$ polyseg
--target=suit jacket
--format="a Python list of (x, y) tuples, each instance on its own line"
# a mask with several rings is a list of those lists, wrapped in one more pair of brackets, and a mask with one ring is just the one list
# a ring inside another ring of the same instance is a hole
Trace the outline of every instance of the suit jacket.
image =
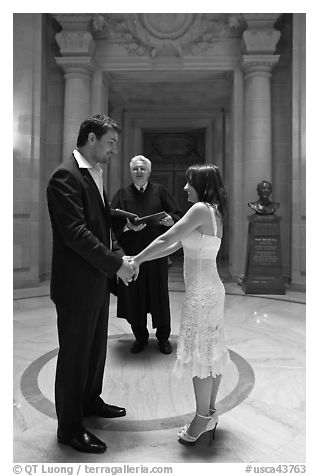
[(53, 236), (52, 266), (50, 296), (56, 305), (67, 307), (93, 308), (102, 306), (109, 292), (108, 285), (108, 279), (113, 277), (122, 264), (122, 260), (120, 255), (110, 250), (111, 245), (110, 241), (111, 219), (110, 210), (107, 197), (104, 192), (105, 206), (95, 183), (87, 169), (80, 169), (73, 155), (69, 159), (62, 163), (55, 171), (51, 177), (47, 189), (47, 198)]

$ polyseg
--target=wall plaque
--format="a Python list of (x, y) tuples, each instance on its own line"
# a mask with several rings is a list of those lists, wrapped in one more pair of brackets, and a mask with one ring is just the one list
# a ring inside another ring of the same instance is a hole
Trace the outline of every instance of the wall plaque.
[(242, 288), (246, 294), (285, 294), (285, 288), (282, 273), (281, 254), (280, 223), (281, 217), (274, 215), (260, 215), (257, 214), (248, 216), (249, 223), (245, 275), (242, 282)]

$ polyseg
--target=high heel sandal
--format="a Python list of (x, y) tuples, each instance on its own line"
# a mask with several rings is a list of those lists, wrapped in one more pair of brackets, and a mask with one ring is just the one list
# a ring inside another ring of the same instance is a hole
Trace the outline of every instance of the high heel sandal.
[(210, 437), (210, 446), (212, 443), (212, 439), (215, 440), (215, 432), (218, 422), (218, 414), (216, 410), (216, 408), (209, 408), (210, 415), (214, 416), (216, 423), (214, 430), (209, 433)]
[(209, 432), (210, 437), (209, 441), (211, 446), (213, 440), (215, 439), (215, 432), (218, 422), (218, 417), (217, 413), (215, 409), (209, 409), (213, 412), (209, 416), (205, 416), (201, 415), (196, 412), (197, 416), (208, 420), (205, 430), (200, 433), (197, 437), (189, 435), (187, 431), (190, 425), (190, 424), (185, 425), (178, 433), (178, 441), (182, 444), (189, 446), (194, 446), (202, 435), (207, 432)]

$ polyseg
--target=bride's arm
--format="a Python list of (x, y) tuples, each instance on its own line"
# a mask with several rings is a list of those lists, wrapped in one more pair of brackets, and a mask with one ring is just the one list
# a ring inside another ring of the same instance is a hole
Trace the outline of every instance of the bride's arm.
[(151, 258), (148, 258), (148, 261), (161, 258), (169, 255), (175, 252), (182, 247), (182, 243), (180, 241), (173, 244), (166, 247), (166, 248), (153, 253)]
[(152, 260), (156, 258), (168, 255), (172, 253), (171, 249), (172, 245), (177, 245), (182, 239), (190, 234), (194, 230), (201, 225), (205, 224), (207, 217), (207, 208), (202, 202), (198, 202), (189, 209), (186, 214), (165, 233), (157, 238), (134, 258), (137, 265), (139, 265), (146, 261)]

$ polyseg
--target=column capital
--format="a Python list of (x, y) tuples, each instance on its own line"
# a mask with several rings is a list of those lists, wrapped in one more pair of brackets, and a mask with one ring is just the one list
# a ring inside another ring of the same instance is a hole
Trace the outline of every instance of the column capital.
[(252, 75), (256, 75), (271, 76), (271, 72), (273, 68), (279, 61), (280, 55), (255, 55), (249, 54), (251, 55), (243, 55), (241, 61), (241, 65), (245, 75), (245, 78)]
[(244, 30), (242, 37), (242, 41), (241, 43), (243, 52), (250, 54), (262, 53), (265, 54), (271, 54), (275, 52), (277, 44), (279, 40), (281, 35), (280, 31), (273, 29), (267, 29), (269, 28), (261, 30)]
[(246, 21), (247, 27), (245, 31), (243, 32), (241, 45), (244, 54), (271, 54), (275, 52), (277, 44), (281, 35), (280, 31), (275, 29), (274, 24), (281, 14), (275, 13), (247, 13), (243, 15)]
[(61, 31), (56, 34), (55, 38), (59, 47), (60, 47), (60, 51), (63, 56), (86, 55), (92, 55), (95, 47), (95, 43), (93, 37), (91, 33), (87, 31)]

